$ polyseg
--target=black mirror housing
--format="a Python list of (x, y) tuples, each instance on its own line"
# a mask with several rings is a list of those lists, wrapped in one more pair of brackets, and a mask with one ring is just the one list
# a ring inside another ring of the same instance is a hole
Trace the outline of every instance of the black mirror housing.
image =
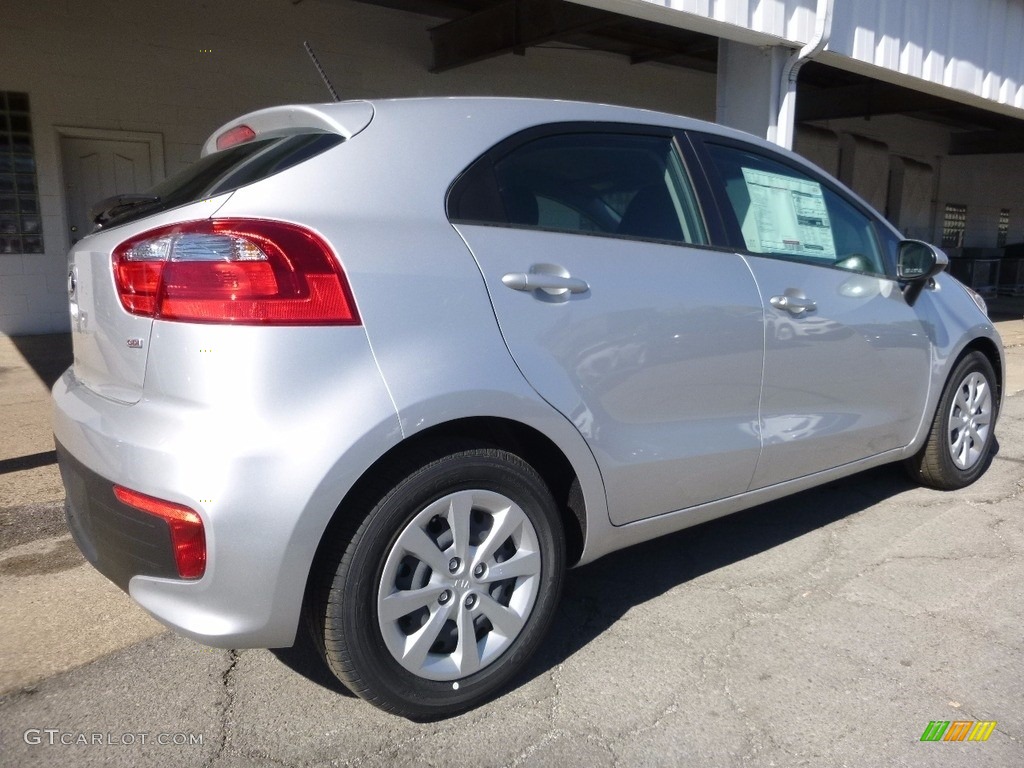
[(897, 276), (899, 280), (906, 281), (904, 296), (908, 304), (913, 306), (921, 292), (931, 279), (949, 265), (948, 257), (943, 251), (928, 243), (916, 240), (904, 240), (899, 243), (897, 251)]

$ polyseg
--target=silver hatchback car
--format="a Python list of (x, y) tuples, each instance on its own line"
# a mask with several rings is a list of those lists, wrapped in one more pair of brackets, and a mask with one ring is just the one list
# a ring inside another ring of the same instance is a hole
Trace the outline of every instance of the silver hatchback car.
[(87, 558), (158, 620), (200, 642), (223, 647), (284, 647), (308, 632), (341, 682), (377, 706), (413, 718), (445, 717), (491, 697), (524, 665), (551, 625), (566, 568), (633, 544), (888, 462), (904, 461), (915, 479), (942, 490), (971, 484), (989, 464), (1004, 373), (1001, 342), (979, 297), (943, 272), (947, 257), (925, 243), (906, 240), (857, 196), (801, 158), (751, 136), (696, 120), (626, 108), (550, 101), (454, 98), (357, 102), (263, 109), (227, 124), (209, 140), (198, 163), (146, 193), (103, 201), (94, 211), (99, 228), (71, 250), (69, 284), (75, 362), (54, 387), (54, 427), (72, 533)]

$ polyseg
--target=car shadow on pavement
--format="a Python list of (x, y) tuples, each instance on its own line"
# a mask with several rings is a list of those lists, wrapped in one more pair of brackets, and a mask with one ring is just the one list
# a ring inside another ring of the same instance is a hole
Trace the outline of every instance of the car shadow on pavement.
[(44, 335), (12, 336), (10, 340), (41, 381), (50, 389), (73, 361), (71, 334), (46, 334)]
[[(629, 610), (695, 578), (756, 555), (869, 508), (885, 500), (919, 486), (908, 479), (898, 466), (887, 466), (856, 474), (847, 478), (616, 552), (568, 573), (560, 608), (547, 638), (523, 674), (511, 685), (513, 689), (549, 672), (606, 631)], [(345, 696), (353, 696), (330, 672), (314, 645), (300, 632), (295, 647), (271, 650), (278, 660), (310, 681)]]
[(560, 608), (545, 643), (518, 682), (519, 686), (557, 667), (615, 624), (627, 611), (693, 579), (762, 553), (862, 511), (899, 494), (920, 487), (908, 478), (898, 464), (871, 470), (718, 519), (611, 554), (568, 573)]
[(319, 650), (314, 644), (308, 633), (300, 629), (296, 637), (296, 642), (292, 647), (272, 649), (269, 650), (280, 662), (309, 681), (343, 696), (354, 698), (355, 694), (348, 690), (333, 674), (328, 667)]

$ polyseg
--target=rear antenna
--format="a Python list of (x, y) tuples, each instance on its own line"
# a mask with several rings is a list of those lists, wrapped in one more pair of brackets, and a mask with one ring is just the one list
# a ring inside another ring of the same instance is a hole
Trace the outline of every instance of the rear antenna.
[(313, 64), (317, 70), (335, 102), (341, 101), (341, 99), (331, 82), (308, 41), (304, 41), (303, 45)]

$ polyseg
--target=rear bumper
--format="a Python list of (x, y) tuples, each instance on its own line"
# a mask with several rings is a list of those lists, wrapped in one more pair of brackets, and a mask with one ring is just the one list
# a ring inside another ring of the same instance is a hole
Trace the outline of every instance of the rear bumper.
[[(66, 490), (69, 529), (88, 560), (163, 624), (200, 642), (221, 647), (281, 647), (293, 644), (310, 567), (324, 530), (353, 482), (400, 436), (397, 416), (360, 328), (328, 329), (306, 356), (291, 333), (279, 334), (275, 344), (287, 349), (289, 358), (280, 363), (286, 352), (267, 347), (265, 332), (258, 347), (236, 329), (201, 328), (202, 341), (181, 337), (198, 331), (183, 325), (154, 334), (145, 394), (138, 404), (127, 405), (98, 396), (67, 371), (53, 387), (53, 428)], [(179, 579), (165, 523), (117, 502), (111, 489), (115, 484), (195, 510), (203, 520), (207, 549), (206, 571), (200, 579)], [(160, 352), (160, 343), (207, 354), (206, 349), (240, 349), (226, 364), (202, 369), (196, 361)]]
[(91, 470), (72, 456), (56, 441), (58, 463), (66, 494), (65, 510), (67, 525), (78, 547), (94, 567), (127, 593), (131, 578), (138, 575), (177, 579), (178, 572), (172, 551), (170, 529), (165, 521), (123, 504), (113, 495), (114, 484)]

